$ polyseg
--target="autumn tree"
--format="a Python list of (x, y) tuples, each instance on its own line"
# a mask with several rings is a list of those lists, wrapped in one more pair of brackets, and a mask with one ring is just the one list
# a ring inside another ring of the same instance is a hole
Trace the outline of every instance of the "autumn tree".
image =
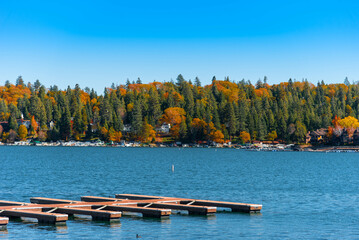
[(211, 139), (213, 142), (222, 143), (224, 142), (224, 134), (219, 130), (217, 130), (215, 131), (210, 134), (211, 138)]
[(246, 143), (250, 141), (251, 139), (251, 137), (249, 133), (245, 131), (242, 131), (239, 136), (240, 140), (241, 138), (242, 143)]
[(274, 141), (278, 137), (276, 132), (274, 129), (272, 132), (268, 133), (267, 138), (267, 140), (272, 141)]
[(142, 128), (141, 138), (142, 142), (152, 142), (152, 140), (156, 137), (156, 133), (153, 129), (153, 126), (147, 123), (147, 121), (145, 121)]
[(28, 133), (28, 131), (25, 125), (20, 125), (18, 129), (18, 135), (21, 140), (26, 140)]
[(30, 134), (33, 136), (37, 136), (38, 125), (36, 121), (34, 116), (31, 117), (30, 125), (31, 123), (30, 127), (31, 125), (30, 130)]
[(167, 108), (162, 116), (160, 121), (163, 123), (167, 123), (171, 124), (171, 129), (170, 129), (172, 137), (176, 138), (174, 139), (179, 139), (179, 135), (180, 125), (183, 120), (184, 122), (186, 118), (185, 117), (186, 113), (184, 109), (182, 108), (176, 107), (172, 107), (174, 108)]
[(355, 117), (349, 116), (343, 119), (338, 120), (338, 124), (346, 129), (347, 131), (350, 136), (354, 133), (355, 129), (359, 128), (359, 121)]

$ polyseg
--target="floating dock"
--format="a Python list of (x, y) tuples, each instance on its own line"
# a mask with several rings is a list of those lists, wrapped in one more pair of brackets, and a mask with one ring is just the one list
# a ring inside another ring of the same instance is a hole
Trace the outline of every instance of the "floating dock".
[(33, 218), (37, 219), (39, 223), (56, 224), (65, 224), (69, 217), (76, 215), (84, 215), (91, 216), (92, 220), (99, 221), (111, 221), (120, 219), (124, 215), (130, 213), (135, 213), (142, 214), (143, 217), (160, 218), (164, 218), (168, 217), (172, 214), (172, 210), (181, 211), (185, 211), (192, 215), (207, 215), (216, 214), (217, 208), (229, 208), (234, 212), (256, 213), (261, 211), (263, 205), (255, 204), (202, 200), (194, 199), (156, 196), (127, 194), (116, 194), (115, 198), (92, 196), (82, 196), (80, 201), (60, 199), (37, 197), (30, 198), (30, 203), (6, 201), (0, 200), (0, 231), (5, 229), (10, 219)]

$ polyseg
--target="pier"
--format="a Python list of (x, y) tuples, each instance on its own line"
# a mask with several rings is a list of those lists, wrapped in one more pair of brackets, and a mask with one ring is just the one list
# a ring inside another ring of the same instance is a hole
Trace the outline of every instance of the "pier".
[(255, 213), (261, 211), (263, 205), (242, 203), (217, 201), (183, 198), (129, 194), (116, 194), (114, 198), (109, 197), (89, 196), (82, 196), (81, 201), (50, 198), (36, 197), (29, 198), (31, 203), (0, 200), (0, 230), (6, 229), (9, 220), (25, 218), (35, 218), (39, 223), (54, 224), (65, 224), (69, 217), (76, 215), (86, 215), (91, 217), (95, 221), (111, 221), (118, 220), (124, 215), (133, 213), (140, 214), (144, 217), (157, 218), (168, 218), (173, 212), (173, 210), (186, 212), (190, 215), (211, 215), (216, 213), (218, 208), (228, 208), (235, 212)]

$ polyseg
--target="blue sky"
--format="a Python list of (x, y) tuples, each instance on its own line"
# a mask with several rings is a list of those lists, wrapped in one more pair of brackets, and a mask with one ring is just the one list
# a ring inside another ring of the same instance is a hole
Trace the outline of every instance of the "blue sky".
[(17, 76), (22, 75), (25, 81), (33, 82), (38, 79), (47, 86), (54, 85), (64, 88), (79, 83), (81, 87), (88, 86), (102, 92), (105, 86), (110, 86), (112, 82), (125, 83), (126, 79), (135, 80), (139, 77), (146, 83), (154, 80), (159, 81), (174, 79), (180, 73), (188, 80), (198, 76), (204, 84), (209, 84), (214, 74), (218, 80), (228, 76), (233, 80), (250, 79), (253, 83), (267, 75), (270, 84), (286, 81), (290, 78), (301, 80), (305, 78), (314, 83), (320, 80), (330, 83), (342, 82), (346, 76), (352, 81), (359, 81), (359, 1), (278, 1), (201, 1), (42, 1), (0, 1), (0, 85), (7, 79), (14, 83)]

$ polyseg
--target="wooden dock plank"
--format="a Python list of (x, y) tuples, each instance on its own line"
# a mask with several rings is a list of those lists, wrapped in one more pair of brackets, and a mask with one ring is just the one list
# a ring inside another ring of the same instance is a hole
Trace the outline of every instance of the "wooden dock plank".
[(68, 215), (62, 214), (50, 213), (34, 211), (26, 210), (20, 209), (22, 210), (18, 210), (12, 209), (14, 210), (4, 210), (0, 212), (0, 216), (13, 217), (20, 218), (18, 217), (23, 217), (34, 218), (38, 219), (38, 222), (43, 223), (53, 223), (51, 224), (65, 222), (68, 220)]
[(105, 201), (109, 202), (109, 201), (121, 203), (126, 204), (144, 203), (161, 202), (170, 202), (177, 203), (181, 201), (183, 199), (173, 198), (161, 198), (155, 199), (137, 200), (129, 200), (113, 198), (92, 196), (82, 196), (81, 199), (82, 201), (87, 202), (97, 202), (95, 203), (102, 202), (102, 203)]
[(34, 197), (30, 198), (30, 200), (31, 203), (40, 204), (59, 204), (74, 203), (78, 203), (79, 201), (68, 200), (62, 199), (47, 198), (39, 197)]
[(123, 200), (115, 198), (104, 197), (92, 196), (82, 196), (81, 199), (81, 201), (88, 202), (99, 202), (116, 201), (123, 201)]
[(257, 212), (261, 211), (263, 205), (255, 204), (238, 203), (232, 202), (217, 201), (203, 200), (197, 200), (193, 199), (194, 203), (193, 201), (192, 205), (207, 206), (212, 206), (226, 208), (231, 208), (233, 212)]
[(155, 196), (145, 195), (129, 194), (116, 194), (115, 197), (119, 199), (123, 199), (136, 200), (140, 200), (157, 199), (165, 198), (167, 197)]
[(51, 210), (49, 211), (53, 210), (54, 213), (61, 213), (73, 215), (75, 214), (82, 215), (86, 215), (91, 216), (93, 220), (109, 221), (113, 220), (118, 219), (122, 216), (122, 213), (118, 211), (114, 211), (98, 210), (91, 209), (91, 206), (88, 206), (88, 209), (67, 207), (68, 208), (64, 207), (49, 209), (44, 209), (45, 211)]
[(233, 202), (216, 201), (206, 200), (193, 199), (181, 198), (177, 198), (158, 196), (143, 195), (129, 194), (115, 194), (116, 198), (127, 199), (139, 200), (144, 199), (164, 199), (162, 200), (169, 199), (176, 199), (181, 200), (181, 202), (185, 203), (194, 202), (190, 205), (206, 206), (210, 206), (226, 208), (231, 208), (233, 212), (260, 212), (262, 208), (262, 205), (258, 204), (239, 203)]
[(216, 213), (217, 209), (216, 207), (198, 206), (186, 205), (182, 204), (166, 203), (161, 203), (155, 202), (157, 203), (151, 203), (150, 207), (157, 208), (165, 208), (175, 210), (185, 210), (189, 212), (189, 214), (200, 215), (205, 215), (212, 214)]
[(21, 206), (29, 204), (24, 202), (20, 202), (10, 201), (0, 200), (0, 206)]
[[(150, 208), (140, 207), (134, 206), (114, 205), (108, 205), (103, 208), (103, 210), (116, 211), (122, 211), (131, 212), (140, 213), (144, 216), (142, 217), (147, 217), (160, 218), (167, 217), (171, 214), (171, 210), (170, 209)], [(93, 206), (93, 208), (97, 208), (102, 206)]]

